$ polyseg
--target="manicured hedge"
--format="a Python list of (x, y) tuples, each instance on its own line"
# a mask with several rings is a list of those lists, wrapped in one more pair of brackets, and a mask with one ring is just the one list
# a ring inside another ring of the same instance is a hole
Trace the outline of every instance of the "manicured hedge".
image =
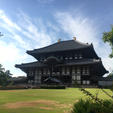
[(24, 86), (8, 86), (6, 87), (0, 87), (0, 90), (9, 90), (22, 89), (28, 89)]
[(63, 89), (67, 88), (63, 85), (46, 85), (44, 86), (40, 86), (40, 88), (45, 89)]
[(18, 86), (14, 85), (14, 86), (0, 87), (0, 90), (9, 90), (22, 89), (31, 89), (29, 88), (34, 89), (64, 89), (67, 88), (63, 85), (44, 85), (32, 86), (28, 86), (26, 85), (22, 86)]

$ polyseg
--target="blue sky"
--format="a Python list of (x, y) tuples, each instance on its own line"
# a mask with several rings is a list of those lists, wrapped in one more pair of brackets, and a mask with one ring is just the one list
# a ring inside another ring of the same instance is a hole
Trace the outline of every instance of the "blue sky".
[(79, 41), (87, 43), (93, 43), (95, 50), (97, 53), (102, 59), (104, 65), (106, 69), (110, 71), (113, 70), (113, 59), (108, 58), (108, 54), (112, 51), (111, 50), (108, 44), (104, 44), (102, 40), (102, 33), (105, 31), (109, 31), (110, 29), (111, 24), (113, 24), (113, 0), (0, 0), (0, 30), (4, 35), (4, 36), (0, 38), (0, 62), (5, 68), (10, 70), (14, 77), (15, 76), (22, 76), (26, 74), (21, 71), (21, 70), (15, 68), (14, 65), (22, 63), (31, 62), (35, 60), (33, 57), (26, 54), (26, 50), (30, 50), (46, 46), (55, 42), (60, 38), (63, 40), (67, 40), (72, 39), (75, 35)]

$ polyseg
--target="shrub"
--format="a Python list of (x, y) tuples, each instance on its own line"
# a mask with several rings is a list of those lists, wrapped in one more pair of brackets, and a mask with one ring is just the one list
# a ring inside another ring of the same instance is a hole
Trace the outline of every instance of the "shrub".
[(42, 89), (63, 89), (67, 88), (63, 85), (44, 85), (39, 87)]
[(99, 103), (97, 103), (89, 99), (83, 100), (82, 99), (80, 100), (76, 103), (74, 104), (73, 108), (72, 113), (113, 113), (113, 102), (109, 100), (103, 100), (103, 102), (102, 103), (104, 104)]
[(0, 87), (0, 90), (11, 90), (24, 89), (28, 89), (24, 86), (18, 86), (14, 85), (16, 86), (10, 86), (4, 87)]

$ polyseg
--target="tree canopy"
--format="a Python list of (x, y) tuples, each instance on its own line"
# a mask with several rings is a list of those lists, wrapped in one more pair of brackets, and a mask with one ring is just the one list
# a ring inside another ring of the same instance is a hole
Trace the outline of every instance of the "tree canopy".
[(110, 55), (108, 56), (111, 58), (113, 58), (113, 26), (112, 24), (111, 29), (109, 32), (104, 32), (103, 34), (103, 38), (102, 38), (105, 43), (107, 42), (107, 44), (108, 42), (111, 47), (112, 51)]
[(3, 87), (7, 86), (9, 83), (8, 79), (9, 80), (10, 77), (11, 79), (11, 74), (9, 70), (5, 70), (0, 63), (0, 85)]

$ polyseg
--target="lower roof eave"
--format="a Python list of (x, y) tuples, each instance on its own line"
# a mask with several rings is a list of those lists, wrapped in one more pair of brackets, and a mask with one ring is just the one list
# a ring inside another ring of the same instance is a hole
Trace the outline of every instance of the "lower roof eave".
[(56, 66), (75, 66), (88, 65), (93, 65), (98, 63), (66, 63), (64, 64), (59, 64)]

